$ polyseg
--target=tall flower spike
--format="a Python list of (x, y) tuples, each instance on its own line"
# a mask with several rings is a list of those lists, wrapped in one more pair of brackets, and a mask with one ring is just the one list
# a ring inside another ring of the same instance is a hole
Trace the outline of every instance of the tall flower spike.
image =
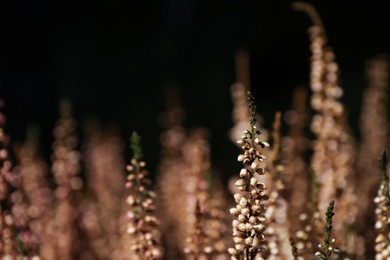
[(75, 120), (72, 116), (71, 102), (63, 99), (60, 103), (60, 117), (53, 132), (54, 137), (51, 169), (55, 182), (57, 186), (55, 190), (56, 203), (51, 223), (46, 225), (45, 235), (40, 249), (42, 258), (47, 259), (53, 259), (57, 258), (66, 259), (73, 259), (78, 257), (80, 253), (82, 240), (80, 239), (79, 220), (79, 214), (77, 206), (81, 196), (81, 190), (83, 186), (83, 181), (79, 175), (80, 171), (80, 154), (77, 149), (78, 143), (78, 139), (76, 133), (77, 124)]
[[(17, 250), (14, 245), (16, 237), (13, 217), (11, 213), (12, 206), (12, 202), (10, 199), (13, 184), (15, 177), (12, 171), (12, 164), (9, 158), (9, 154), (8, 147), (9, 137), (5, 134), (4, 127), (6, 120), (5, 116), (0, 110), (0, 258), (12, 258), (17, 256)], [(4, 106), (4, 101), (0, 98), (0, 109)]]
[[(182, 156), (187, 145), (187, 131), (181, 126), (185, 116), (185, 112), (181, 106), (179, 96), (175, 88), (168, 88), (166, 94), (167, 109), (159, 116), (160, 124), (165, 130), (160, 137), (161, 145), (162, 149), (160, 162), (158, 168), (159, 175), (157, 176), (156, 189), (159, 195), (156, 201), (157, 210), (156, 213), (161, 221), (162, 239), (164, 246), (164, 256), (168, 259), (178, 259), (184, 258), (181, 245), (186, 238), (188, 233), (189, 226), (185, 224), (187, 216), (186, 201), (183, 200), (183, 194), (186, 194), (185, 188), (183, 184), (187, 180), (189, 168)], [(183, 226), (187, 228), (183, 231)]]
[(39, 131), (35, 128), (29, 128), (27, 133), (26, 142), (18, 150), (17, 156), (19, 160), (19, 164), (15, 170), (20, 178), (20, 188), (14, 192), (13, 196), (18, 197), (19, 203), (15, 203), (14, 207), (14, 211), (18, 213), (20, 220), (15, 222), (19, 229), (19, 236), (25, 248), (30, 255), (39, 253), (39, 248), (44, 235), (44, 229), (50, 218), (50, 213), (53, 208), (53, 195), (48, 182), (46, 179), (48, 171), (48, 167), (42, 158), (40, 157), (38, 143)]
[(259, 181), (256, 175), (261, 175), (265, 174), (265, 169), (260, 167), (260, 162), (264, 160), (265, 156), (260, 153), (260, 148), (267, 148), (269, 144), (260, 140), (258, 137), (260, 131), (256, 129), (255, 123), (256, 107), (253, 95), (248, 91), (249, 108), (251, 116), (250, 120), (251, 130), (245, 130), (241, 138), (238, 142), (241, 146), (244, 152), (238, 156), (238, 161), (242, 161), (244, 166), (240, 172), (240, 177), (235, 184), (238, 188), (239, 192), (234, 194), (234, 198), (237, 205), (229, 210), (235, 218), (232, 223), (233, 229), (233, 240), (235, 244), (234, 248), (229, 248), (228, 252), (232, 255), (232, 259), (245, 259), (250, 260), (256, 257), (261, 257), (261, 252), (264, 248), (262, 242), (264, 243), (265, 237), (264, 231), (266, 218), (264, 214), (266, 210), (264, 203), (269, 197), (267, 193), (265, 184)]
[(160, 245), (160, 236), (159, 227), (160, 223), (154, 214), (155, 208), (154, 202), (156, 197), (156, 193), (150, 189), (151, 183), (145, 168), (146, 164), (142, 160), (142, 151), (140, 143), (140, 136), (134, 131), (131, 137), (131, 146), (133, 154), (133, 157), (130, 163), (126, 168), (129, 173), (127, 177), (126, 188), (129, 189), (129, 194), (126, 200), (128, 208), (127, 216), (128, 222), (127, 232), (129, 235), (127, 242), (127, 247), (129, 248), (134, 259), (162, 259), (162, 249)]
[(300, 86), (294, 90), (293, 99), (293, 105), (292, 110), (286, 112), (284, 116), (285, 120), (289, 127), (289, 132), (287, 136), (283, 137), (282, 143), (283, 159), (285, 163), (285, 174), (284, 174), (286, 185), (285, 194), (286, 192), (288, 201), (290, 202), (288, 208), (288, 217), (290, 224), (291, 233), (293, 234), (300, 228), (299, 215), (306, 210), (307, 202), (307, 198), (310, 197), (310, 173), (308, 165), (305, 159), (305, 155), (309, 149), (310, 144), (310, 140), (306, 137), (304, 133), (307, 126), (308, 113), (307, 112), (308, 108), (306, 104), (308, 92), (304, 87)]
[(357, 202), (359, 216), (357, 218), (356, 229), (365, 239), (366, 259), (375, 253), (374, 248), (374, 232), (367, 227), (374, 225), (374, 217), (372, 213), (375, 207), (373, 200), (377, 194), (381, 179), (381, 173), (377, 166), (377, 160), (380, 156), (380, 151), (389, 143), (389, 128), (388, 119), (389, 109), (388, 111), (389, 100), (388, 96), (389, 88), (390, 70), (389, 57), (382, 55), (371, 59), (367, 62), (365, 74), (368, 85), (363, 94), (360, 124), (361, 139), (358, 156), (357, 165), (359, 196)]
[(388, 152), (384, 151), (381, 156), (380, 164), (380, 168), (383, 174), (383, 178), (377, 196), (374, 200), (376, 205), (375, 214), (376, 219), (375, 228), (376, 233), (375, 246), (375, 253), (376, 251), (375, 259), (388, 259), (390, 256), (390, 251), (388, 250), (390, 247), (390, 236), (389, 238), (390, 230), (390, 225), (389, 227), (390, 219), (390, 204), (389, 183), (389, 179), (387, 171), (388, 157), (387, 153)]
[(184, 158), (187, 162), (190, 170), (187, 174), (184, 185), (187, 189), (181, 196), (182, 200), (185, 198), (186, 205), (191, 206), (187, 212), (188, 225), (193, 228), (187, 238), (187, 243), (184, 249), (186, 255), (186, 259), (207, 259), (226, 258), (226, 249), (229, 244), (231, 237), (229, 233), (229, 242), (226, 241), (227, 237), (226, 231), (227, 227), (223, 206), (224, 200), (220, 183), (213, 175), (210, 170), (210, 156), (209, 145), (206, 136), (207, 132), (202, 129), (192, 130), (192, 132), (185, 147)]
[[(311, 58), (310, 83), (312, 92), (311, 99), (311, 106), (315, 113), (312, 118), (311, 125), (311, 129), (315, 136), (312, 147), (313, 153), (311, 160), (311, 166), (318, 175), (318, 180), (320, 184), (319, 191), (319, 203), (318, 208), (321, 215), (325, 213), (328, 202), (333, 199), (336, 199), (339, 205), (343, 204), (343, 207), (338, 207), (338, 211), (344, 208), (348, 210), (337, 212), (341, 219), (334, 227), (334, 233), (338, 240), (342, 241), (346, 230), (354, 218), (352, 209), (355, 207), (353, 199), (346, 199), (348, 191), (348, 197), (352, 197), (353, 192), (347, 190), (347, 183), (352, 183), (354, 170), (355, 154), (355, 150), (352, 146), (351, 136), (346, 125), (344, 105), (339, 101), (343, 95), (343, 91), (339, 84), (339, 68), (335, 59), (335, 55), (327, 42), (326, 33), (319, 16), (313, 6), (307, 3), (299, 2), (294, 4), (295, 9), (305, 12), (311, 18), (313, 25), (309, 30), (309, 34), (311, 42), (310, 48), (312, 53)], [(342, 203), (339, 202), (343, 199)]]
[(83, 227), (93, 250), (86, 248), (90, 254), (93, 251), (97, 253), (99, 259), (106, 259), (110, 258), (115, 259), (119, 258), (118, 254), (123, 253), (118, 246), (121, 237), (126, 235), (125, 228), (127, 224), (123, 217), (125, 211), (121, 205), (124, 203), (125, 179), (125, 164), (123, 158), (123, 142), (116, 131), (105, 129), (96, 131), (96, 125), (89, 124), (90, 131), (88, 134), (89, 137), (84, 148), (84, 152), (83, 157), (85, 162), (86, 176), (91, 196), (84, 200), (82, 209), (83, 219)]
[[(270, 157), (270, 160), (267, 160), (267, 168), (272, 175), (273, 176), (268, 175), (268, 183), (270, 183), (270, 198), (266, 204), (267, 208), (265, 213), (266, 221), (265, 221), (267, 229), (264, 231), (267, 238), (266, 245), (266, 251), (264, 255), (266, 259), (284, 259), (290, 254), (289, 250), (288, 239), (287, 207), (287, 203), (281, 195), (285, 185), (283, 181), (284, 166), (281, 159), (281, 147), (280, 143), (281, 135), (281, 114), (278, 110), (275, 115), (272, 132), (272, 142), (273, 146)], [(264, 177), (263, 181), (267, 181)]]

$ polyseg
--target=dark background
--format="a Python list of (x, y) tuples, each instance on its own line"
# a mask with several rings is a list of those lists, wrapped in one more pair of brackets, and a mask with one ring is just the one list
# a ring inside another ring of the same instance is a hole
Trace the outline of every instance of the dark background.
[[(258, 109), (265, 117), (265, 125), (270, 126), (275, 110), (285, 111), (290, 107), (292, 90), (299, 84), (307, 84), (310, 58), (307, 29), (311, 24), (307, 16), (290, 9), (291, 1), (200, 0), (76, 1), (15, 1), (0, 1), (0, 67), (1, 95), (6, 101), (5, 111), (8, 118), (7, 130), (14, 140), (23, 140), (27, 126), (32, 123), (40, 124), (44, 154), (48, 157), (52, 140), (52, 131), (57, 115), (57, 103), (63, 97), (69, 97), (74, 103), (75, 117), (81, 122), (91, 116), (97, 117), (105, 124), (116, 124), (121, 127), (123, 136), (127, 141), (133, 129), (142, 134), (146, 158), (154, 171), (158, 161), (160, 150), (158, 137), (162, 130), (156, 120), (165, 107), (164, 89), (175, 85), (179, 90), (183, 106), (187, 113), (185, 127), (205, 126), (210, 129), (214, 164), (226, 174), (234, 173), (237, 151), (226, 135), (232, 125), (231, 118), (232, 106), (229, 89), (235, 79), (234, 56), (237, 50), (243, 48), (249, 51), (251, 59), (251, 75), (252, 89), (257, 99)], [(362, 90), (365, 86), (364, 73), (364, 63), (368, 58), (381, 53), (390, 53), (389, 12), (385, 5), (386, 1), (312, 1), (320, 13), (327, 31), (330, 44), (334, 49), (341, 69), (341, 83), (345, 91), (344, 101), (350, 113), (349, 119), (354, 133), (358, 135), (358, 117)]]

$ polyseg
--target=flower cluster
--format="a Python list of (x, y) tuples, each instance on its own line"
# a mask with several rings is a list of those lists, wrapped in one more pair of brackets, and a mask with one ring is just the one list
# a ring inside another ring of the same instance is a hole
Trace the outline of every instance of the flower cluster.
[(235, 183), (239, 191), (233, 195), (237, 206), (230, 209), (230, 213), (237, 218), (232, 221), (233, 229), (233, 239), (235, 244), (235, 248), (229, 248), (228, 251), (232, 255), (232, 259), (253, 259), (263, 248), (261, 243), (265, 238), (264, 232), (266, 219), (264, 214), (266, 211), (266, 207), (263, 202), (269, 199), (265, 184), (259, 181), (256, 175), (261, 175), (265, 174), (265, 170), (260, 166), (260, 162), (264, 161), (265, 156), (260, 153), (259, 148), (263, 148), (270, 147), (268, 143), (261, 141), (258, 137), (260, 131), (256, 129), (255, 122), (256, 124), (255, 113), (256, 107), (254, 103), (254, 97), (248, 92), (249, 105), (251, 116), (250, 122), (251, 130), (245, 130), (241, 139), (236, 143), (240, 144), (245, 153), (238, 155), (238, 161), (243, 162), (244, 166), (241, 170), (239, 175), (240, 177)]
[(155, 208), (154, 201), (157, 196), (155, 192), (150, 189), (151, 182), (148, 176), (148, 173), (145, 168), (146, 164), (142, 160), (142, 151), (140, 145), (140, 138), (137, 133), (134, 132), (131, 137), (131, 146), (133, 153), (133, 158), (130, 163), (126, 168), (129, 173), (127, 177), (126, 187), (130, 193), (127, 198), (126, 202), (129, 208), (127, 212), (128, 223), (127, 232), (130, 237), (128, 241), (128, 246), (130, 250), (134, 255), (135, 259), (162, 259), (162, 250), (160, 246), (160, 233), (158, 228), (160, 223), (154, 214)]

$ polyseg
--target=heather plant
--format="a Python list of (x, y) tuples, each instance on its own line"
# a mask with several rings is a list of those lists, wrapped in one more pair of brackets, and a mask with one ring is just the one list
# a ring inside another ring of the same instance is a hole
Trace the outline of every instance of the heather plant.
[(127, 216), (128, 221), (127, 232), (129, 236), (125, 246), (128, 247), (132, 255), (128, 257), (135, 259), (162, 259), (163, 252), (160, 243), (160, 233), (159, 228), (160, 222), (155, 215), (155, 203), (156, 193), (151, 190), (151, 181), (148, 176), (145, 163), (142, 159), (143, 155), (140, 143), (140, 137), (135, 131), (131, 136), (131, 149), (133, 153), (133, 157), (126, 168), (128, 172), (126, 185), (129, 195), (127, 196), (126, 203), (128, 207)]
[(265, 227), (264, 223), (266, 219), (264, 214), (266, 210), (264, 202), (269, 199), (269, 195), (267, 194), (265, 184), (259, 181), (256, 175), (261, 175), (265, 174), (265, 169), (260, 167), (259, 163), (266, 158), (257, 150), (260, 146), (263, 149), (269, 146), (269, 144), (260, 140), (258, 136), (261, 132), (255, 127), (256, 121), (255, 117), (256, 113), (256, 107), (253, 95), (248, 91), (248, 99), (250, 114), (250, 130), (245, 130), (240, 140), (237, 141), (241, 146), (244, 152), (238, 156), (238, 161), (242, 162), (244, 166), (239, 173), (240, 177), (235, 184), (240, 191), (233, 195), (237, 204), (235, 208), (230, 209), (231, 214), (236, 216), (232, 223), (233, 227), (233, 240), (235, 244), (234, 248), (229, 248), (229, 252), (232, 256), (232, 259), (254, 259), (258, 256), (261, 256), (264, 250), (264, 246), (265, 234), (264, 236)]

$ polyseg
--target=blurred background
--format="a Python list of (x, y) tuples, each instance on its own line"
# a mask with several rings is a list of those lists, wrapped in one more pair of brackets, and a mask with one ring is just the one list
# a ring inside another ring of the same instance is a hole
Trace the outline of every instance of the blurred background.
[[(160, 150), (159, 135), (163, 129), (158, 122), (159, 115), (165, 110), (167, 89), (176, 88), (186, 115), (184, 125), (189, 128), (201, 126), (210, 129), (213, 165), (225, 175), (236, 174), (239, 165), (235, 162), (237, 150), (228, 137), (228, 131), (233, 125), (231, 118), (232, 104), (229, 89), (235, 79), (235, 53), (242, 48), (250, 54), (250, 74), (251, 88), (257, 100), (258, 110), (264, 117), (264, 125), (269, 128), (276, 110), (287, 111), (291, 106), (292, 92), (297, 85), (308, 84), (309, 60), (310, 56), (307, 29), (311, 24), (307, 16), (291, 9), (291, 1), (200, 0), (86, 1), (33, 1), (13, 0), (0, 3), (0, 69), (1, 95), (6, 101), (5, 112), (8, 118), (7, 129), (14, 141), (23, 141), (28, 124), (40, 125), (44, 154), (49, 158), (53, 127), (58, 116), (58, 101), (65, 96), (72, 99), (74, 114), (80, 124), (93, 117), (108, 125), (115, 125), (121, 129), (122, 137), (127, 141), (132, 130), (137, 130), (143, 138), (144, 153), (152, 172), (157, 168)], [(349, 120), (354, 134), (358, 136), (358, 120), (362, 91), (365, 87), (364, 70), (366, 60), (377, 54), (390, 53), (389, 16), (384, 1), (375, 0), (350, 3), (335, 1), (310, 1), (315, 5), (323, 20), (330, 44), (334, 48), (341, 71), (341, 84), (345, 91), (344, 101), (349, 112)]]

